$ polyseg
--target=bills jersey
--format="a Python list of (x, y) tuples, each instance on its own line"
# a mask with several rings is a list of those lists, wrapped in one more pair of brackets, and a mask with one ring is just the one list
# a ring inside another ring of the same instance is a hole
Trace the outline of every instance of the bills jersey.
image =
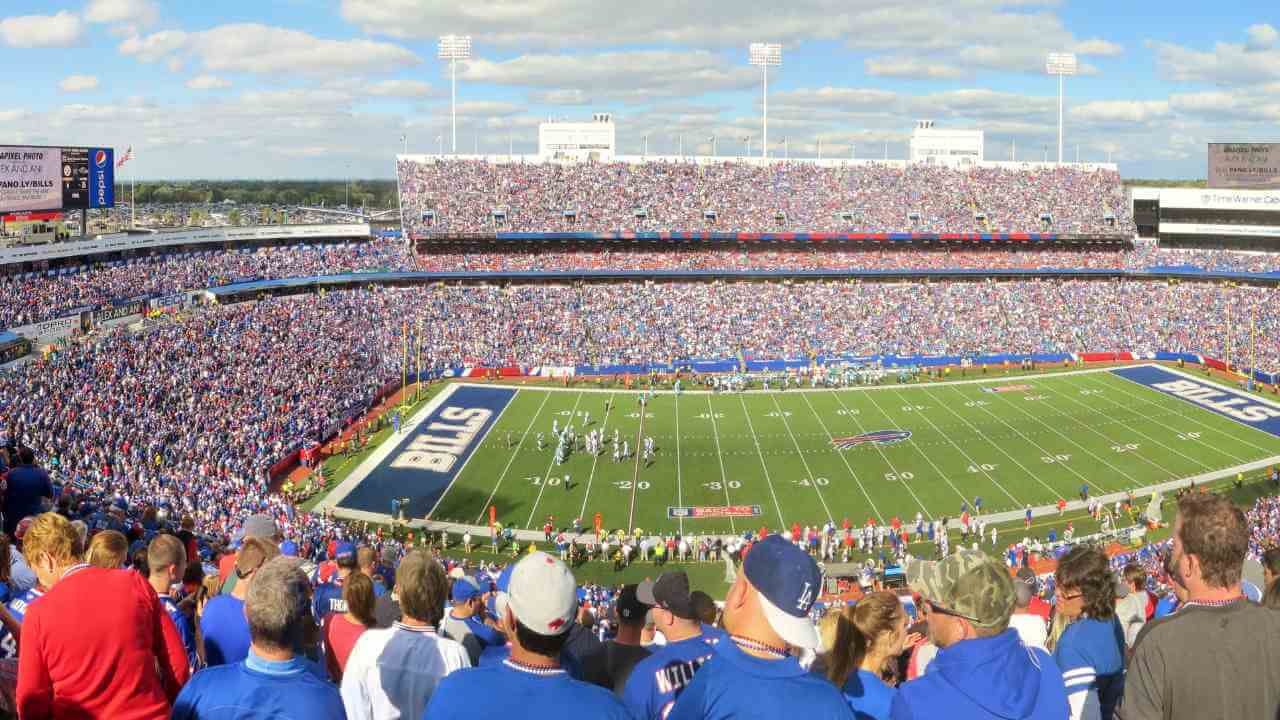
[[(21, 624), (29, 606), (45, 594), (40, 589), (32, 588), (22, 593), (8, 603), (7, 607), (11, 615)], [(18, 653), (17, 641), (5, 626), (0, 625), (0, 659), (15, 659)]]

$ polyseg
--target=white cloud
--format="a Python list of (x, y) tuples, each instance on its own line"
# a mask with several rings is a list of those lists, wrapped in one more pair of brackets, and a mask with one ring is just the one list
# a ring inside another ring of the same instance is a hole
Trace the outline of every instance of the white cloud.
[(1157, 65), (1161, 73), (1177, 81), (1211, 83), (1226, 86), (1251, 86), (1261, 82), (1280, 81), (1280, 45), (1276, 44), (1280, 33), (1270, 24), (1255, 24), (1246, 29), (1247, 43), (1216, 42), (1210, 52), (1171, 43), (1153, 43), (1157, 58)]
[(85, 11), (85, 18), (88, 22), (103, 24), (122, 24), (133, 27), (147, 27), (155, 23), (160, 12), (152, 0), (91, 0)]
[(602, 101), (617, 100), (627, 103), (643, 103), (655, 98), (682, 97), (755, 86), (759, 73), (748, 66), (732, 66), (722, 56), (706, 51), (641, 50), (613, 52), (585, 55), (522, 55), (506, 61), (470, 60), (460, 68), (460, 77), (467, 81), (547, 90), (540, 98), (561, 101), (554, 104), (576, 104), (580, 100)]
[(1276, 28), (1269, 24), (1257, 24), (1249, 26), (1246, 31), (1247, 38), (1246, 49), (1250, 51), (1255, 51), (1267, 50), (1275, 47), (1277, 40), (1280, 36)]
[(185, 82), (185, 86), (190, 89), (197, 90), (208, 90), (225, 89), (232, 86), (232, 82), (214, 75), (204, 74), (193, 77)]
[(953, 65), (929, 62), (920, 58), (902, 57), (867, 58), (864, 63), (867, 74), (873, 76), (918, 79), (957, 79), (965, 77), (971, 73)]
[(329, 75), (336, 72), (388, 72), (418, 64), (420, 60), (414, 53), (397, 45), (367, 40), (335, 40), (319, 38), (302, 31), (251, 23), (219, 26), (208, 30), (190, 33), (177, 30), (162, 31), (143, 37), (132, 37), (120, 44), (120, 52), (148, 63), (173, 54), (189, 55), (198, 60), (205, 70), (220, 72), (240, 72), (263, 75)]
[(8, 17), (0, 21), (0, 43), (17, 48), (64, 48), (81, 44), (84, 36), (84, 26), (79, 16), (67, 11), (63, 11), (51, 16), (32, 15)]
[[(966, 56), (966, 47), (987, 44), (997, 37), (1003, 50), (997, 70), (1041, 73), (1046, 48), (1075, 48), (1080, 54), (1115, 55), (1123, 49), (1104, 38), (1077, 39), (1054, 12), (1057, 0), (915, 0), (908, 5), (892, 0), (791, 0), (781, 8), (775, 0), (705, 0), (691, 5), (683, 0), (651, 0), (626, 6), (624, 13), (604, 10), (594, 0), (524, 0), (518, 3), (425, 3), (418, 0), (341, 0), (342, 17), (369, 32), (397, 38), (433, 41), (442, 32), (469, 34), (486, 45), (515, 48), (615, 47), (643, 43), (731, 49), (745, 63), (746, 43), (767, 39), (783, 43), (785, 49), (814, 40), (840, 42), (855, 50), (888, 51), (891, 57), (877, 60), (888, 64), (894, 55), (921, 55), (922, 63), (935, 67), (975, 65)], [(482, 45), (475, 50), (483, 57)]]
[(365, 91), (368, 95), (384, 97), (425, 97), (432, 94), (432, 85), (421, 81), (401, 79), (391, 79), (370, 84), (365, 87)]
[(59, 83), (59, 87), (62, 92), (69, 93), (81, 92), (96, 89), (99, 85), (99, 81), (97, 77), (88, 75), (71, 75), (66, 77)]
[(1142, 123), (1167, 116), (1170, 110), (1169, 101), (1093, 101), (1072, 107), (1069, 114), (1072, 121), (1087, 121), (1101, 124), (1110, 123)]

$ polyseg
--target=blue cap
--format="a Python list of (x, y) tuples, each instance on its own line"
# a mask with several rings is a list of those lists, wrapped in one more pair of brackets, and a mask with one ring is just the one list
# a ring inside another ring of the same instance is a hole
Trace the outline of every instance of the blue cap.
[(454, 603), (460, 603), (465, 602), (476, 596), (481, 595), (483, 591), (472, 577), (464, 576), (457, 578), (454, 582), (451, 594), (451, 598)]
[(124, 497), (120, 496), (116, 496), (112, 502), (112, 506), (119, 509), (124, 510), (128, 510), (128, 502)]
[(811, 649), (819, 646), (819, 638), (815, 627), (808, 616), (821, 591), (822, 576), (814, 559), (803, 550), (778, 535), (771, 535), (752, 545), (743, 563), (743, 572), (747, 580), (760, 594), (766, 617), (773, 630), (791, 646)]
[(279, 548), (282, 555), (290, 557), (298, 557), (298, 547), (296, 543), (290, 540), (286, 540), (280, 544)]
[(356, 548), (354, 544), (349, 542), (341, 542), (336, 545), (334, 557), (336, 562), (341, 563), (345, 561), (354, 561), (356, 554)]

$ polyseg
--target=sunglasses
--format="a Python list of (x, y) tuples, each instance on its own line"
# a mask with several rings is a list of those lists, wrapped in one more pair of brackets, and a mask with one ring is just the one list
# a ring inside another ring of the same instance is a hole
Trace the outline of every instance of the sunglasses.
[(1069, 594), (1064, 593), (1061, 587), (1055, 589), (1055, 594), (1059, 599), (1067, 601), (1074, 600), (1082, 597), (1084, 593), (1080, 592)]
[(929, 614), (937, 614), (960, 618), (974, 622), (978, 622), (975, 618), (949, 609), (939, 605), (930, 600), (926, 600), (924, 606)]

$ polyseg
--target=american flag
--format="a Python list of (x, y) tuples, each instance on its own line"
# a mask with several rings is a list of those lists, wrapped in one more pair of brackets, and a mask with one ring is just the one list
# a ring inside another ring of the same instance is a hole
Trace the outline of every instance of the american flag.
[(127, 162), (133, 158), (132, 153), (132, 148), (130, 145), (126, 150), (124, 154), (120, 157), (115, 166), (116, 168), (120, 168)]

